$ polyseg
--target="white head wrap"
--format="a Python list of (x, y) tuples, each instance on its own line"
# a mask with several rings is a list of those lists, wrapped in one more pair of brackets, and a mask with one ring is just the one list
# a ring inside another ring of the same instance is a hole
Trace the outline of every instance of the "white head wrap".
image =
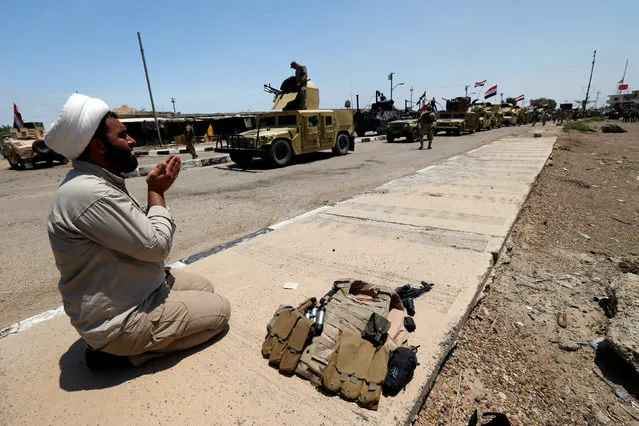
[(84, 150), (91, 140), (97, 129), (100, 122), (109, 110), (108, 105), (103, 101), (99, 99), (89, 97), (85, 95), (74, 93), (70, 97), (62, 109), (59, 117), (45, 136), (45, 142), (50, 148), (71, 160), (77, 158)]

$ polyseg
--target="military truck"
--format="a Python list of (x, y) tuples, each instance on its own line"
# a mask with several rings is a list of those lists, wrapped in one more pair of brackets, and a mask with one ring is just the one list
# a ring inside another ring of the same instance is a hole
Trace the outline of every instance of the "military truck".
[(512, 104), (503, 102), (501, 105), (501, 109), (503, 113), (503, 126), (515, 126), (517, 123), (517, 116)]
[(357, 107), (353, 117), (356, 135), (360, 137), (364, 136), (366, 132), (373, 131), (380, 135), (385, 133), (389, 122), (402, 118), (402, 112), (394, 107), (394, 100), (387, 100), (377, 100), (371, 106), (370, 110), (360, 110), (359, 105), (359, 100), (357, 100)]
[(479, 122), (478, 130), (491, 130), (495, 125), (495, 114), (491, 107), (493, 105), (487, 102), (483, 103), (478, 103), (474, 102), (471, 108), (472, 111), (478, 114), (478, 118)]
[(386, 135), (387, 142), (392, 143), (398, 138), (405, 137), (407, 142), (411, 143), (419, 140), (419, 122), (420, 112), (407, 108), (403, 113), (401, 119), (390, 121), (387, 126)]
[(470, 97), (458, 97), (452, 100), (446, 99), (446, 109), (438, 114), (437, 120), (435, 124), (435, 134), (442, 131), (446, 132), (446, 134), (452, 134), (461, 135), (465, 132), (474, 133), (479, 127), (479, 115), (475, 112), (469, 112)]
[(22, 127), (15, 127), (10, 129), (10, 136), (5, 138), (0, 144), (0, 152), (9, 163), (12, 169), (21, 170), (30, 170), (34, 168), (35, 164), (45, 162), (52, 166), (56, 161), (60, 164), (65, 164), (69, 161), (62, 155), (57, 153), (51, 149), (45, 144), (44, 139), (45, 130), (42, 122), (25, 122)]
[(299, 93), (292, 89), (288, 91), (277, 90), (265, 85), (269, 92), (275, 94), (273, 108), (282, 110), (257, 114), (256, 118), (257, 128), (237, 134), (219, 137), (214, 152), (229, 153), (232, 161), (241, 166), (248, 166), (255, 157), (266, 160), (276, 167), (283, 167), (289, 164), (294, 156), (324, 150), (331, 149), (335, 155), (345, 155), (354, 149), (354, 130), (352, 109), (319, 109), (319, 89), (309, 80), (306, 90), (307, 99), (306, 104), (309, 109), (294, 109), (299, 103)]

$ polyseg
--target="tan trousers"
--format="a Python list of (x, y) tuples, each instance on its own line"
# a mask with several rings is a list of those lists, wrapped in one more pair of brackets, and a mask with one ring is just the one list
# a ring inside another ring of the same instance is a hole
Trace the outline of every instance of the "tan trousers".
[(122, 334), (105, 346), (102, 351), (116, 355), (127, 356), (135, 366), (155, 357), (196, 346), (207, 341), (225, 329), (230, 317), (231, 309), (229, 301), (215, 292), (213, 284), (203, 277), (178, 269), (172, 269), (167, 284), (162, 286), (148, 297), (128, 318), (124, 325)]

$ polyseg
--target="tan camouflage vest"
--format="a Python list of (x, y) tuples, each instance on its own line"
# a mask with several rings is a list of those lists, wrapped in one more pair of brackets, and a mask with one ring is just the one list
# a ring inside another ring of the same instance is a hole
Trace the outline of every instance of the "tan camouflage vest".
[[(376, 313), (392, 321), (391, 329), (388, 334), (392, 341), (391, 345), (399, 346), (407, 342), (407, 335), (403, 325), (403, 318), (405, 314), (401, 299), (391, 288), (379, 285), (374, 285), (361, 281), (344, 280), (338, 283), (339, 290), (326, 305), (326, 315), (322, 335), (315, 337), (312, 341), (304, 350), (296, 369), (296, 373), (312, 382), (316, 386), (321, 386), (322, 375), (325, 367), (330, 361), (336, 349), (340, 334), (353, 334), (360, 336), (372, 314)], [(394, 322), (390, 317), (395, 317)], [(391, 310), (393, 314), (389, 317)]]

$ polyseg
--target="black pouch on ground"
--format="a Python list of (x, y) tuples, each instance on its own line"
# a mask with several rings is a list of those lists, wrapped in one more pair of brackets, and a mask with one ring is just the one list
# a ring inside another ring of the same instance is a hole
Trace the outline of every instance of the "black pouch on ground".
[(391, 396), (396, 395), (413, 379), (414, 371), (418, 364), (416, 355), (417, 347), (412, 348), (406, 347), (400, 347), (390, 353), (387, 373), (383, 385), (383, 389), (384, 395)]
[(492, 412), (483, 413), (482, 417), (493, 416), (493, 418), (486, 423), (479, 425), (478, 420), (479, 422), (478, 416), (477, 409), (474, 409), (470, 419), (469, 418), (468, 426), (512, 426), (506, 415), (502, 413)]
[(413, 318), (408, 316), (404, 317), (404, 326), (408, 332), (412, 333), (413, 332), (416, 330), (416, 324)]

